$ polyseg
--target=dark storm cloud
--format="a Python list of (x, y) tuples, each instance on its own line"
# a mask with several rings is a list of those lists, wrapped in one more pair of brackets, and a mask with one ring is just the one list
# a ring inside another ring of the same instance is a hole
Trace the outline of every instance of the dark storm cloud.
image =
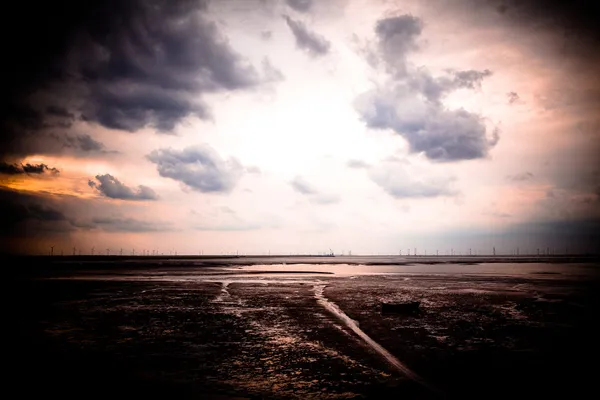
[(31, 174), (42, 174), (46, 172), (47, 171), (54, 174), (58, 174), (60, 171), (56, 168), (51, 168), (47, 166), (48, 165), (42, 163), (40, 164), (32, 164), (26, 163), (28, 164), (21, 164), (21, 168), (23, 169), (24, 173)]
[(299, 12), (305, 12), (303, 13), (310, 11), (310, 10), (313, 5), (313, 0), (286, 0), (286, 2), (288, 6)]
[(75, 115), (68, 111), (66, 108), (54, 105), (48, 105), (45, 110), (48, 115), (51, 115), (73, 120), (75, 119)]
[(326, 54), (330, 51), (331, 43), (323, 36), (309, 30), (303, 22), (293, 19), (286, 15), (282, 15), (295, 38), (296, 47), (306, 52), (313, 57), (322, 56)]
[(31, 154), (37, 154), (60, 155), (65, 154), (81, 156), (88, 156), (103, 155), (111, 153), (116, 153), (116, 151), (106, 149), (105, 145), (87, 134), (69, 133), (59, 130), (52, 130), (48, 132), (40, 132), (21, 135), (18, 140), (13, 140), (9, 146), (0, 150), (0, 153), (7, 153), (7, 157), (24, 157)]
[(158, 172), (161, 176), (179, 181), (192, 189), (200, 192), (209, 193), (227, 192), (231, 191), (237, 182), (242, 172), (242, 167), (236, 159), (223, 160), (211, 147), (205, 146), (187, 147), (183, 150), (165, 149), (155, 150), (147, 156), (148, 160), (156, 164)]
[(31, 234), (41, 230), (45, 231), (68, 230), (69, 226), (68, 220), (62, 210), (50, 201), (41, 197), (10, 190), (0, 189), (0, 208), (3, 214), (2, 224), (0, 224), (0, 234), (7, 235), (13, 235), (26, 233)]
[(84, 152), (96, 152), (103, 151), (105, 147), (102, 143), (94, 139), (88, 134), (80, 134), (76, 135), (65, 135), (61, 137), (64, 147), (78, 149)]
[(42, 164), (20, 164), (14, 163), (10, 164), (0, 160), (0, 174), (10, 175), (29, 174), (34, 174), (39, 175), (44, 174), (47, 172), (53, 174), (57, 174), (60, 172), (57, 168), (49, 167), (45, 164), (41, 163)]
[(84, 43), (90, 50), (78, 65), (81, 77), (96, 84), (89, 86), (90, 94), (82, 111), (82, 118), (100, 123), (109, 128), (134, 131), (149, 125), (163, 132), (171, 131), (179, 121), (189, 115), (195, 115), (200, 118), (208, 118), (210, 114), (206, 106), (196, 100), (198, 93), (243, 89), (259, 84), (260, 78), (256, 70), (231, 48), (227, 40), (219, 31), (216, 24), (202, 15), (196, 14), (198, 3), (187, 1), (156, 1), (152, 3), (140, 2), (132, 7), (121, 7), (122, 15), (108, 9), (111, 18), (120, 16), (105, 36), (106, 26), (101, 26), (99, 31), (91, 30), (90, 35)]
[(391, 129), (407, 141), (410, 151), (414, 153), (422, 153), (432, 161), (447, 162), (484, 158), (499, 140), (499, 133), (496, 128), (488, 134), (484, 118), (477, 114), (461, 109), (447, 109), (442, 102), (443, 97), (458, 89), (479, 89), (483, 80), (493, 73), (489, 70), (447, 70), (444, 75), (434, 76), (424, 67), (413, 69), (407, 68), (406, 57), (409, 52), (418, 49), (417, 41), (423, 28), (421, 20), (410, 15), (403, 15), (379, 20), (374, 27), (378, 42), (376, 48), (368, 50), (367, 57), (385, 62), (389, 76), (389, 83), (361, 95), (356, 100), (355, 107), (368, 127), (375, 129)]
[(110, 198), (126, 200), (154, 200), (158, 199), (157, 194), (150, 188), (140, 184), (136, 190), (135, 190), (127, 186), (110, 174), (105, 174), (103, 175), (97, 175), (95, 178), (98, 182), (91, 180), (88, 181), (88, 185), (103, 195)]
[[(123, 217), (120, 213), (135, 211), (130, 207), (125, 211), (123, 206), (115, 207), (108, 204), (70, 196), (50, 196), (27, 193), (0, 188), (0, 208), (4, 214), (0, 226), (0, 236), (7, 238), (36, 239), (49, 238), (56, 234), (62, 235), (81, 230), (99, 230), (109, 232), (146, 232), (169, 231), (175, 230), (173, 225), (156, 218), (147, 219), (141, 219), (130, 217)], [(5, 247), (10, 252), (14, 250), (6, 246), (6, 241), (0, 241), (0, 247)], [(95, 216), (89, 216), (91, 210)]]
[[(119, 1), (115, 0), (96, 0), (88, 2), (54, 2), (37, 5), (34, 14), (28, 1), (15, 4), (6, 15), (18, 28), (14, 30), (4, 23), (1, 37), (4, 56), (3, 90), (0, 106), (0, 126), (3, 132), (0, 148), (1, 154), (30, 153), (40, 135), (49, 141), (65, 135), (65, 131), (78, 119), (100, 124), (106, 128), (134, 131), (150, 126), (162, 132), (169, 132), (184, 118), (192, 115), (201, 118), (210, 118), (210, 110), (201, 100), (201, 94), (250, 88), (263, 81), (257, 70), (232, 49), (227, 39), (207, 14), (205, 2), (184, 0)], [(27, 34), (18, 33), (26, 27)], [(50, 129), (55, 135), (46, 135)]]
[(43, 203), (42, 198), (10, 190), (0, 189), (0, 201), (2, 205), (2, 209), (7, 222), (19, 222), (29, 219), (41, 221), (61, 221), (67, 219), (63, 212), (51, 205)]
[(509, 237), (525, 238), (529, 241), (535, 241), (535, 245), (539, 247), (542, 253), (548, 251), (559, 254), (564, 252), (581, 253), (593, 253), (598, 254), (600, 250), (597, 243), (600, 243), (600, 219), (597, 217), (589, 216), (585, 218), (561, 219), (554, 219), (543, 221), (532, 221), (525, 223), (513, 224), (506, 229), (505, 235)]

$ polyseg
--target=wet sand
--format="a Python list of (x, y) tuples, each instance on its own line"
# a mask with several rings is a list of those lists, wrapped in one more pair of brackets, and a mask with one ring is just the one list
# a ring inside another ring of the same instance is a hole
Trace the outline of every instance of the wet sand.
[[(597, 264), (588, 263), (559, 266), (543, 263), (517, 269), (514, 264), (475, 267), (452, 264), (436, 269), (399, 267), (313, 266), (299, 265), (182, 267), (163, 264), (144, 269), (79, 266), (74, 270), (29, 275), (10, 282), (9, 340), (11, 372), (8, 379), (23, 396), (56, 395), (66, 398), (119, 396), (189, 398), (429, 398), (580, 397), (593, 387), (598, 353), (596, 323), (600, 301)], [(381, 315), (381, 301), (421, 301), (421, 312), (418, 316)]]

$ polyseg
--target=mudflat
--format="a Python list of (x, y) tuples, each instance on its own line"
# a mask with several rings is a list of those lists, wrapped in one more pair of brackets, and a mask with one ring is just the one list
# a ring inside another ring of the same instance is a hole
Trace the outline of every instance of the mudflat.
[[(43, 268), (44, 273), (32, 273), (9, 280), (9, 383), (24, 396), (41, 395), (67, 398), (148, 397), (236, 399), (241, 398), (502, 398), (508, 396), (580, 397), (593, 386), (599, 350), (596, 327), (600, 301), (597, 263), (475, 263), (351, 265), (318, 263), (238, 265), (175, 265), (164, 261), (139, 268), (126, 263), (110, 267), (82, 262), (69, 268)], [(421, 305), (418, 315), (381, 314), (382, 302), (417, 302)]]

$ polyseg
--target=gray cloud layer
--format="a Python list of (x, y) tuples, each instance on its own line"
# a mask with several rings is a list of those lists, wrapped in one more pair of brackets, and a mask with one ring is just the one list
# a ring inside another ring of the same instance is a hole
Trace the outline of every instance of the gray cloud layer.
[(424, 153), (431, 161), (448, 162), (486, 157), (490, 149), (495, 146), (499, 138), (499, 132), (495, 130), (488, 134), (484, 119), (480, 116), (462, 109), (447, 109), (442, 102), (445, 95), (459, 89), (479, 89), (484, 78), (492, 75), (490, 70), (479, 71), (475, 70), (449, 71), (446, 76), (433, 77), (426, 68), (411, 70), (406, 63), (406, 57), (409, 52), (418, 48), (417, 39), (421, 33), (423, 25), (418, 18), (408, 15), (381, 19), (376, 25), (377, 48), (370, 53), (369, 57), (375, 57), (376, 63), (383, 63), (390, 74), (388, 83), (359, 96), (354, 106), (368, 127), (375, 129), (391, 129), (407, 141), (410, 151), (414, 153)]
[(38, 164), (34, 164), (26, 163), (28, 164), (7, 163), (3, 161), (0, 161), (0, 174), (10, 175), (31, 174), (39, 175), (44, 174), (48, 172), (52, 174), (58, 174), (60, 171), (56, 168), (52, 167), (48, 167), (47, 165), (42, 163)]
[(42, 195), (19, 192), (0, 188), (0, 208), (4, 212), (3, 222), (0, 226), (0, 236), (10, 237), (30, 237), (33, 231), (40, 237), (56, 234), (63, 238), (65, 233), (81, 230), (100, 230), (108, 232), (152, 232), (173, 230), (172, 224), (154, 219), (141, 219), (130, 217), (124, 217), (120, 214), (123, 210), (122, 206), (116, 208), (107, 203), (67, 196), (63, 197), (47, 197)]
[(241, 175), (243, 169), (240, 163), (235, 159), (223, 160), (211, 147), (205, 146), (187, 147), (182, 150), (166, 149), (155, 150), (146, 157), (157, 166), (157, 170), (161, 176), (179, 181), (194, 190), (207, 193), (228, 192), (232, 190)]
[(108, 173), (103, 175), (97, 175), (95, 178), (98, 182), (91, 180), (87, 181), (89, 186), (105, 196), (113, 199), (132, 200), (154, 200), (158, 199), (157, 194), (149, 187), (142, 185), (138, 186), (137, 190), (134, 190), (122, 183), (116, 178)]
[(322, 56), (326, 54), (330, 51), (331, 43), (323, 36), (309, 30), (303, 22), (293, 19), (286, 15), (283, 16), (283, 17), (295, 38), (297, 48), (302, 50), (314, 57)]
[(305, 13), (311, 10), (311, 9), (313, 5), (313, 0), (285, 0), (288, 5), (288, 6), (299, 12), (301, 12)]
[[(46, 230), (53, 230), (52, 226), (57, 226), (67, 220), (65, 214), (59, 209), (52, 204), (48, 204), (39, 197), (0, 188), (0, 209), (2, 209), (3, 217), (2, 224), (0, 224), (0, 233), (4, 235), (11, 235), (21, 233), (21, 228), (25, 224), (33, 224), (29, 227), (35, 227), (36, 231), (41, 229)], [(27, 232), (27, 228), (22, 231)]]
[(139, 232), (155, 232), (168, 231), (172, 229), (172, 226), (168, 223), (119, 217), (96, 217), (87, 221), (81, 222), (81, 228), (94, 229), (100, 229), (109, 232), (130, 232), (134, 233)]

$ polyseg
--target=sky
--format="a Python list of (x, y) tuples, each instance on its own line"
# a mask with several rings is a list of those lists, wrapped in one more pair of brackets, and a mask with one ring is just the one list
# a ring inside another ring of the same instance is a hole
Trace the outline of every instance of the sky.
[(537, 253), (592, 252), (600, 241), (600, 51), (596, 7), (589, 1), (564, 2), (476, 0), (253, 0), (97, 1), (41, 4), (21, 2), (3, 16), (20, 24), (3, 24), (1, 35), (7, 69), (2, 76), (0, 160), (1, 251), (7, 253), (53, 254), (139, 254), (146, 251), (168, 254), (315, 254), (332, 251), (337, 254), (444, 254)]

